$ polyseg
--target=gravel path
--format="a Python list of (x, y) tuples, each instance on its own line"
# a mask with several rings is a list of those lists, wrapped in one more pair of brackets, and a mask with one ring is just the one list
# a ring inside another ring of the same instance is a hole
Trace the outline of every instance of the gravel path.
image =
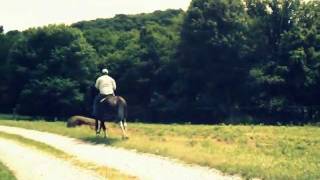
[(167, 179), (199, 180), (242, 179), (238, 176), (230, 176), (224, 175), (218, 171), (204, 167), (192, 165), (193, 166), (174, 161), (169, 159), (154, 155), (138, 153), (133, 151), (101, 145), (96, 145), (84, 142), (76, 139), (50, 133), (5, 126), (0, 126), (0, 131), (8, 133), (20, 135), (49, 145), (75, 156), (81, 160), (95, 163), (98, 165), (111, 167), (131, 175), (144, 179), (160, 180)]
[(52, 156), (42, 152), (22, 145), (13, 141), (0, 138), (0, 161), (4, 163), (12, 171), (18, 180), (60, 180), (64, 179), (71, 180), (93, 180), (104, 179), (101, 177), (99, 177), (91, 172), (78, 168), (65, 161), (56, 158)]

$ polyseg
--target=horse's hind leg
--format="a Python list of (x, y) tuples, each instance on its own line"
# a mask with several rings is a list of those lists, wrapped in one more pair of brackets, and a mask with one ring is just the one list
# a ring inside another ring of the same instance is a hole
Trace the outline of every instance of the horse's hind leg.
[(126, 132), (126, 128), (123, 122), (121, 121), (119, 122), (120, 126), (121, 130), (122, 130), (123, 138), (127, 139), (128, 137)]
[(118, 115), (117, 117), (119, 121), (120, 127), (122, 131), (123, 138), (126, 139), (128, 138), (128, 136), (126, 132), (127, 130), (126, 115), (126, 107), (122, 105), (118, 106)]
[(101, 126), (103, 130), (104, 134), (104, 137), (107, 138), (108, 137), (107, 130), (106, 125), (105, 127), (105, 122), (101, 122)]
[(127, 132), (127, 124), (125, 120), (124, 121), (123, 123), (125, 132)]
[(99, 120), (95, 119), (95, 127), (96, 135), (99, 135), (101, 130), (101, 122)]

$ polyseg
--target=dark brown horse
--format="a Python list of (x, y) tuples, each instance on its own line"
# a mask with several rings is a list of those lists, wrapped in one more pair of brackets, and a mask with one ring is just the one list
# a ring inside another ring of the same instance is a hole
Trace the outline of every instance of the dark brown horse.
[[(97, 104), (97, 112), (96, 119), (97, 127), (99, 127), (97, 132), (100, 132), (101, 128), (103, 129), (105, 137), (107, 135), (106, 133), (106, 129), (105, 122), (108, 120), (115, 119), (118, 121), (123, 134), (123, 138), (128, 138), (126, 131), (127, 131), (127, 125), (126, 121), (127, 115), (127, 104), (125, 100), (125, 99), (120, 96), (112, 96), (104, 98)], [(98, 122), (100, 122), (100, 127), (98, 123)]]
[[(104, 132), (104, 136), (107, 137), (107, 135), (105, 123), (107, 120), (117, 120), (119, 123), (120, 127), (122, 131), (123, 138), (128, 138), (127, 131), (127, 125), (126, 121), (127, 115), (127, 104), (124, 98), (120, 96), (108, 96), (100, 99), (99, 103), (96, 106), (96, 116), (95, 114), (94, 118), (96, 121), (96, 130), (97, 134), (99, 134), (102, 128)], [(94, 98), (98, 93), (94, 86), (89, 88), (91, 88), (90, 93), (91, 105), (93, 104), (93, 100)]]

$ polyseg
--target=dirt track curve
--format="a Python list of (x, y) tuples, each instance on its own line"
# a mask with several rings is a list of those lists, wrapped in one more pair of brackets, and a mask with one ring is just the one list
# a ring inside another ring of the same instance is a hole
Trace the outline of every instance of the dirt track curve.
[(26, 147), (16, 142), (0, 138), (0, 161), (4, 163), (10, 169), (11, 169), (18, 180), (60, 180), (64, 179), (89, 180), (98, 180), (103, 178), (96, 175), (94, 173), (74, 166), (68, 162), (56, 158), (52, 156), (32, 148)]
[[(105, 166), (117, 169), (123, 172), (137, 177), (141, 179), (160, 180), (166, 179), (167, 180), (171, 179), (196, 180), (217, 180), (242, 179), (238, 176), (231, 176), (225, 175), (216, 170), (194, 165), (189, 165), (155, 155), (138, 153), (133, 151), (101, 145), (90, 144), (76, 139), (50, 133), (5, 126), (0, 126), (0, 131), (12, 134), (20, 135), (33, 140), (47, 144), (74, 156), (75, 156), (81, 160), (91, 162), (101, 166)], [(2, 155), (1, 150), (0, 153)]]

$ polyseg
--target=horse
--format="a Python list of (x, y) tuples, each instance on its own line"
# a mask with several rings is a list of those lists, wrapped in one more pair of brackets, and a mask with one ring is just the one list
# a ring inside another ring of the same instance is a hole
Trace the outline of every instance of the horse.
[[(127, 125), (126, 121), (127, 117), (127, 105), (126, 101), (123, 97), (119, 96), (108, 96), (103, 98), (102, 98), (96, 106), (96, 115), (93, 116), (93, 120), (94, 118), (96, 123), (96, 135), (100, 134), (101, 129), (103, 129), (105, 139), (106, 137), (107, 139), (107, 130), (105, 124), (106, 120), (114, 119), (118, 120), (120, 127), (122, 131), (122, 136), (124, 139), (128, 139), (127, 130)], [(97, 89), (93, 86), (89, 87), (90, 103), (92, 107), (94, 97), (98, 94), (98, 93)]]

